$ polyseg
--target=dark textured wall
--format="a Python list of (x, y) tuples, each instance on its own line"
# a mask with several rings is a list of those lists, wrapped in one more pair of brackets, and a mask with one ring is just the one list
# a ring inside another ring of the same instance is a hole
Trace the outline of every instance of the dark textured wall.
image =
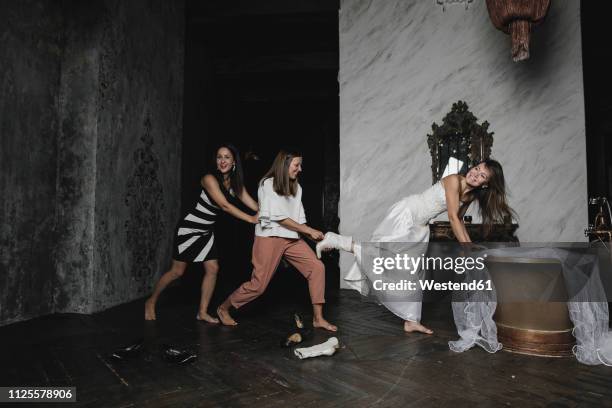
[(0, 112), (2, 221), (0, 227), (0, 325), (52, 312), (92, 312), (142, 296), (150, 287), (154, 275), (169, 264), (173, 228), (179, 213), (184, 41), (184, 6), (182, 1), (113, 0), (17, 1), (0, 1)]
[(59, 120), (57, 170), (58, 174), (57, 227), (57, 244), (55, 261), (57, 277), (55, 288), (54, 311), (87, 313), (92, 310), (93, 253), (94, 231), (94, 209), (96, 194), (95, 176), (96, 166), (96, 142), (98, 134), (96, 124), (98, 114), (97, 97), (100, 31), (99, 15), (104, 7), (97, 2), (86, 3), (74, 1), (64, 3), (63, 13), (64, 21), (62, 44), (61, 69), (59, 80), (58, 116)]
[(49, 1), (0, 1), (0, 200), (2, 209), (0, 216), (0, 323), (52, 312), (55, 274), (53, 256), (53, 245), (55, 234), (55, 203), (57, 199), (56, 177), (58, 120), (56, 107), (59, 83), (61, 30), (62, 23), (60, 10)]
[(173, 232), (180, 213), (180, 162), (182, 131), (184, 41), (184, 6), (180, 6), (180, 1), (133, 1), (109, 0), (102, 19), (101, 32), (98, 98), (99, 102), (97, 153), (94, 264), (95, 311), (143, 295), (149, 292), (158, 274), (170, 266)]

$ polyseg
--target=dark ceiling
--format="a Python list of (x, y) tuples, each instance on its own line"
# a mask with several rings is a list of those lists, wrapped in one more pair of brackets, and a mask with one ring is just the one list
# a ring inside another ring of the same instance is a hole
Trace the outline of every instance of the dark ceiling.
[(190, 41), (199, 42), (204, 46), (211, 61), (216, 81), (231, 81), (233, 89), (239, 90), (241, 100), (266, 99), (314, 99), (337, 96), (338, 48), (338, 0), (290, 0), (213, 1), (190, 1), (187, 7), (187, 31)]

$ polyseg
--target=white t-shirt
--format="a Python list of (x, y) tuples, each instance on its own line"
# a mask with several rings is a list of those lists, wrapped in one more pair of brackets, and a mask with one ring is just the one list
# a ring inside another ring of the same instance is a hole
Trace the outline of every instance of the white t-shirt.
[(298, 183), (296, 196), (281, 196), (273, 190), (273, 178), (268, 178), (258, 187), (259, 217), (259, 223), (255, 228), (255, 235), (265, 237), (299, 238), (299, 234), (284, 227), (277, 222), (289, 218), (297, 223), (302, 224), (306, 224), (306, 219), (303, 206), (301, 201), (302, 191), (301, 187)]

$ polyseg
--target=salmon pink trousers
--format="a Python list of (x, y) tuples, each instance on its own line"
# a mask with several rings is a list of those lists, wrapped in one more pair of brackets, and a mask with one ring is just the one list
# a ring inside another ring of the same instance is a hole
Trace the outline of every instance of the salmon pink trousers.
[(229, 299), (233, 307), (238, 308), (260, 296), (266, 289), (275, 272), (282, 257), (295, 267), (307, 280), (312, 304), (320, 304), (325, 303), (324, 295), (325, 289), (325, 267), (305, 241), (301, 239), (293, 239), (278, 237), (271, 237), (255, 236), (252, 254), (252, 263), (254, 267), (250, 281), (244, 283), (230, 295)]

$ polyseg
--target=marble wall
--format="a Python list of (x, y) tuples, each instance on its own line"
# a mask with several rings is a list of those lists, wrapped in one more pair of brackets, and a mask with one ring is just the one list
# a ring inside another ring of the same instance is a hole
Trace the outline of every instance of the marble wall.
[[(439, 125), (454, 101), (464, 100), (479, 120), (488, 120), (494, 135), (492, 155), (504, 165), (510, 203), (520, 216), (518, 238), (524, 242), (555, 241), (584, 241), (583, 231), (587, 223), (587, 201), (584, 106), (581, 52), (580, 5), (578, 0), (553, 1), (546, 22), (534, 30), (531, 43), (531, 59), (520, 63), (511, 62), (509, 37), (494, 27), (489, 19), (484, 0), (472, 2), (468, 10), (461, 5), (449, 5), (445, 11), (433, 1), (415, 0), (342, 0), (340, 15), (340, 160), (341, 172), (340, 231), (366, 241), (389, 206), (403, 196), (421, 191), (431, 184), (431, 160), (426, 136), (435, 120)], [(341, 263), (343, 273), (350, 259), (345, 256)]]

